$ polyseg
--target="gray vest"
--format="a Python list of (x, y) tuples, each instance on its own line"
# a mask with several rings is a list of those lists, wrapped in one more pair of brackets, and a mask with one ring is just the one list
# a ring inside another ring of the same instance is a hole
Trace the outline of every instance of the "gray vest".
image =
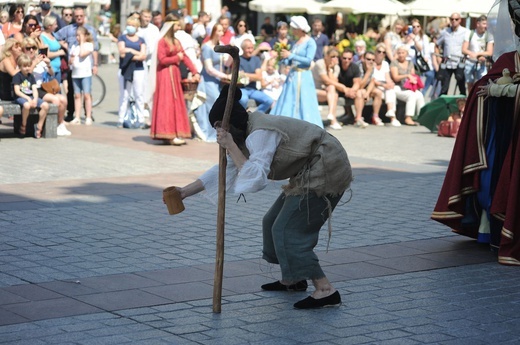
[(301, 195), (311, 191), (315, 192), (318, 196), (329, 195), (337, 195), (342, 193), (349, 187), (352, 180), (352, 172), (349, 160), (346, 152), (339, 141), (334, 137), (316, 125), (304, 121), (283, 116), (267, 115), (259, 112), (249, 113), (248, 128), (248, 134), (260, 129), (276, 131), (281, 134), (282, 140), (273, 158), (268, 178), (274, 180), (280, 180), (289, 179), (289, 184), (283, 187), (287, 195)]

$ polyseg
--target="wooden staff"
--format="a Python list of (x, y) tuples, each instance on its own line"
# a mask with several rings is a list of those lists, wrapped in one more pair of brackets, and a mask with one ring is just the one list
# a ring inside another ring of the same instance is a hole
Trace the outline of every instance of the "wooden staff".
[[(219, 179), (218, 202), (217, 223), (216, 246), (216, 256), (214, 280), (213, 299), (213, 313), (221, 313), (222, 282), (223, 278), (224, 248), (225, 207), (226, 187), (226, 170), (227, 166), (226, 151), (223, 147), (220, 147), (219, 154)], [(237, 84), (240, 60), (239, 59), (239, 51), (238, 47), (227, 45), (226, 46), (218, 45), (214, 48), (214, 52), (225, 53), (231, 55), (233, 59), (232, 74), (224, 113), (221, 126), (224, 130), (229, 131), (229, 123), (234, 101), (234, 96)]]

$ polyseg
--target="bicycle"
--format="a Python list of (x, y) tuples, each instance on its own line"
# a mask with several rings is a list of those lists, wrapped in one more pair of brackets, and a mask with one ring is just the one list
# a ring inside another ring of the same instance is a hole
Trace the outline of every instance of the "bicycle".
[(104, 99), (106, 95), (106, 86), (102, 78), (98, 75), (93, 74), (92, 77), (92, 86), (91, 90), (92, 102), (92, 107), (95, 107), (101, 103)]

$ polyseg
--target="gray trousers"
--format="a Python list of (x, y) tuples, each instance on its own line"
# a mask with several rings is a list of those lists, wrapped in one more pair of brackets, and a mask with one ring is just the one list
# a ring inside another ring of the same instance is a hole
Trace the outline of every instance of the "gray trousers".
[[(280, 265), (283, 281), (294, 282), (310, 279), (319, 279), (325, 277), (320, 265), (317, 255), (312, 251), (318, 242), (320, 229), (336, 206), (342, 195), (336, 196), (317, 197), (316, 193), (310, 193), (304, 196), (286, 196), (282, 193), (263, 218), (263, 257), (267, 262)], [(330, 202), (330, 211), (329, 204), (326, 199)]]

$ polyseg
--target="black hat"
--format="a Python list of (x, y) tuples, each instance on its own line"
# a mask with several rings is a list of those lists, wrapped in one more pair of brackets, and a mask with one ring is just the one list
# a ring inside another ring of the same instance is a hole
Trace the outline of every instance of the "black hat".
[[(247, 130), (248, 114), (245, 108), (239, 102), (242, 96), (242, 94), (239, 88), (235, 90), (233, 106), (230, 117), (230, 124), (237, 128), (245, 131)], [(228, 93), (229, 85), (225, 85), (222, 89), (219, 96), (213, 105), (210, 111), (209, 116), (209, 120), (213, 128), (217, 121), (222, 121), (224, 115)]]

